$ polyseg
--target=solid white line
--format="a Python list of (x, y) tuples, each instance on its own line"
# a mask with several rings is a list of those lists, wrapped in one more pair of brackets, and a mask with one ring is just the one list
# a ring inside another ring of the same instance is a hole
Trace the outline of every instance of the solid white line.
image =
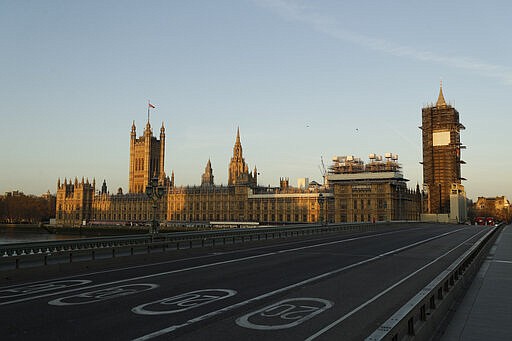
[(502, 263), (512, 264), (512, 261), (502, 260), (494, 260), (491, 262)]
[(426, 264), (412, 273), (390, 286), (386, 289), (351, 311), (341, 317), (309, 337), (304, 341), (309, 341), (313, 340), (327, 331), (331, 329), (348, 318), (364, 308), (406, 281), (417, 274), (455, 250), (463, 245), (472, 239), (487, 231), (482, 231), (468, 238), (461, 243), (430, 262)]
[(260, 300), (316, 281), (339, 273), (344, 271), (382, 258), (402, 251), (427, 242), (432, 240), (441, 238), (447, 235), (455, 233), (463, 229), (462, 228), (452, 231), (404, 246), (381, 254), (368, 259), (351, 264), (338, 269), (321, 274), (299, 282), (278, 289), (226, 307), (203, 315), (187, 321), (185, 323), (178, 325), (173, 325), (168, 327), (134, 339), (134, 341), (140, 341), (152, 339), (152, 338), (167, 334), (178, 329), (192, 324), (221, 314)]

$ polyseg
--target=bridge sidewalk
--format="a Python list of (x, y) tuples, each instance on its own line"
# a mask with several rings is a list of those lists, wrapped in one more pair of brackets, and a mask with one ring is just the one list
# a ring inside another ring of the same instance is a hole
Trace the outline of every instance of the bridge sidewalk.
[(472, 284), (440, 339), (444, 341), (459, 340), (512, 340), (512, 225), (507, 225), (502, 231)]

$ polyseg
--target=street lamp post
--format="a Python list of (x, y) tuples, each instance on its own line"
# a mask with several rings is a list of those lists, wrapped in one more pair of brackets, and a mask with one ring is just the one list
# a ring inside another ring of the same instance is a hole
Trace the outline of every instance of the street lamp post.
[(156, 211), (158, 207), (158, 201), (163, 197), (164, 193), (164, 187), (158, 185), (158, 178), (155, 177), (150, 180), (150, 183), (146, 187), (146, 195), (151, 199), (153, 212), (152, 223), (150, 232), (153, 236), (158, 234), (158, 229), (159, 223), (156, 217)]
[(318, 199), (320, 207), (319, 218), (321, 225), (327, 225), (327, 216), (326, 218), (327, 213), (325, 207), (326, 203), (326, 199), (321, 192)]

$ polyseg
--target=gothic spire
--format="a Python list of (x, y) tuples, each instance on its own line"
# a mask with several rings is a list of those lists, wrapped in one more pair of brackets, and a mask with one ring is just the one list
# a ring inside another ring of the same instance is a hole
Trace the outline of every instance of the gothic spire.
[(436, 107), (445, 107), (447, 106), (443, 95), (442, 88), (442, 79), (440, 82), (440, 87), (438, 99), (436, 105)]

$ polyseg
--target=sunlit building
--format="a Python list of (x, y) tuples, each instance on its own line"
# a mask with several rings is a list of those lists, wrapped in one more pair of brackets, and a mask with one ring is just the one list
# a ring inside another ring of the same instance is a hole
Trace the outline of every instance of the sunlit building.
[(326, 177), (328, 184), (334, 195), (334, 221), (339, 222), (368, 222), (402, 220), (419, 220), (422, 207), (422, 194), (417, 186), (415, 190), (408, 189), (406, 184), (408, 180), (404, 178), (396, 154), (386, 153), (384, 162), (382, 156), (374, 154), (369, 155), (370, 162), (366, 163), (361, 159), (353, 156), (338, 156), (333, 158), (333, 162)]
[(95, 180), (90, 183), (88, 179), (73, 182), (66, 179), (62, 184), (59, 178), (57, 189), (57, 197), (56, 220), (58, 225), (108, 224), (131, 225), (145, 224), (153, 219), (152, 203), (145, 193), (145, 188), (151, 178), (157, 178), (159, 185), (164, 187), (165, 193), (156, 212), (156, 219), (169, 225), (198, 224), (208, 224), (212, 222), (250, 222), (266, 224), (333, 222), (333, 194), (329, 189), (321, 186), (314, 188), (310, 187), (301, 189), (290, 187), (288, 179), (282, 178), (279, 187), (262, 187), (257, 184), (257, 168), (250, 172), (243, 155), (240, 133), (238, 129), (228, 172), (228, 185), (215, 185), (211, 160), (208, 161), (199, 186), (174, 186), (174, 172), (170, 179), (164, 173), (165, 130), (162, 124), (159, 141), (153, 135), (149, 120), (142, 136), (137, 139), (135, 123), (132, 125), (130, 147), (129, 193), (124, 195), (120, 188), (114, 195), (109, 192), (105, 180), (100, 190), (97, 190)]
[(422, 131), (423, 153), (423, 173), (424, 185), (428, 194), (427, 213), (438, 214), (450, 214), (450, 198), (453, 186), (457, 187), (459, 192), (463, 193), (463, 187), (461, 183), (464, 179), (461, 175), (461, 166), (464, 162), (461, 158), (461, 149), (466, 148), (461, 144), (460, 137), (460, 131), (466, 129), (459, 121), (459, 112), (452, 106), (446, 103), (441, 85), (437, 102), (422, 109), (422, 125), (420, 128)]

